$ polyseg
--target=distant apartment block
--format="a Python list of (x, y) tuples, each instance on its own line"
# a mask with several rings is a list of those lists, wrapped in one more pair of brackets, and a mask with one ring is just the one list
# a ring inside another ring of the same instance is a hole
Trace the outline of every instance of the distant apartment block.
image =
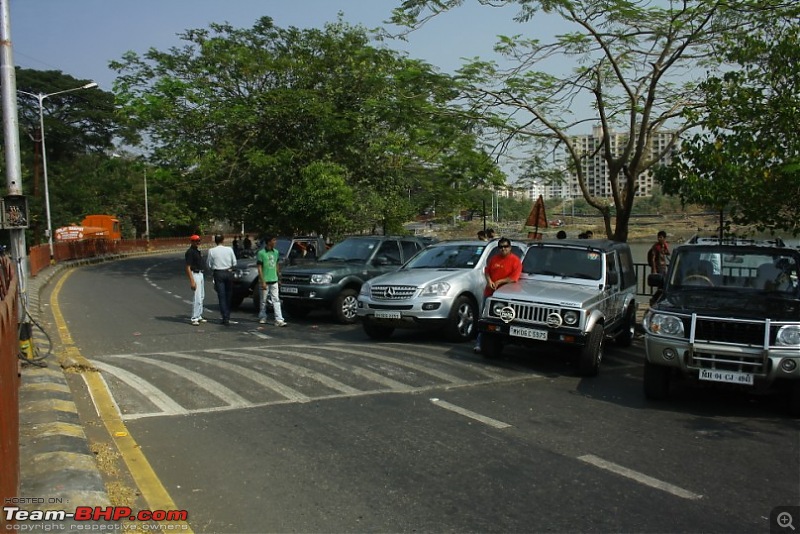
[[(584, 154), (593, 155), (585, 157), (582, 165), (587, 187), (594, 197), (608, 197), (612, 196), (606, 163), (598, 149), (602, 141), (603, 131), (600, 126), (595, 126), (591, 135), (574, 136), (572, 140), (576, 148)], [(525, 187), (526, 198), (534, 200), (541, 194), (544, 198), (578, 198), (582, 196), (576, 175), (565, 171), (566, 175), (565, 183), (552, 185), (532, 184)], [(679, 148), (678, 143), (667, 151), (673, 131), (663, 131), (653, 137), (649, 148), (651, 157), (657, 157), (662, 164), (669, 164)], [(648, 171), (637, 176), (638, 184), (636, 196), (651, 196), (654, 185), (654, 179), (652, 171)], [(623, 151), (628, 135), (612, 132), (610, 136), (612, 152), (616, 155)]]

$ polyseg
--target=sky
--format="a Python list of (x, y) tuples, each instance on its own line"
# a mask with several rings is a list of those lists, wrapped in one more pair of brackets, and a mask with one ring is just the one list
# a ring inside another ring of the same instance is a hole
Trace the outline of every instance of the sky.
[[(228, 23), (239, 28), (250, 28), (261, 16), (271, 16), (278, 27), (294, 26), (300, 28), (321, 27), (327, 22), (335, 21), (340, 11), (347, 22), (372, 28), (382, 26), (402, 0), (34, 0), (9, 0), (10, 9), (12, 52), (15, 64), (19, 67), (40, 70), (59, 70), (76, 78), (96, 81), (102, 90), (111, 91), (115, 73), (108, 68), (109, 61), (120, 59), (125, 52), (132, 51), (142, 54), (150, 48), (165, 50), (182, 44), (177, 34), (189, 29), (206, 28), (211, 22)], [(390, 42), (386, 46), (407, 52), (410, 57), (424, 60), (446, 72), (454, 72), (465, 58), (475, 57), (490, 58), (497, 35), (536, 31), (532, 22), (524, 26), (513, 22), (514, 8), (499, 9), (481, 6), (475, 1), (468, 0), (465, 5), (432, 20), (420, 30), (410, 35), (407, 42)], [(46, 93), (49, 88), (43, 87), (39, 91)]]

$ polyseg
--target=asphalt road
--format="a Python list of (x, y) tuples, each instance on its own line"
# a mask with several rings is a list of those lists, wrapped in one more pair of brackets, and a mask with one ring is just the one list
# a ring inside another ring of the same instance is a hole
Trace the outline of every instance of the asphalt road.
[(800, 504), (800, 424), (784, 413), (781, 399), (743, 396), (719, 391), (679, 388), (668, 403), (647, 403), (641, 394), (642, 346), (638, 341), (628, 350), (607, 345), (601, 375), (587, 380), (576, 376), (574, 365), (560, 353), (539, 353), (512, 348), (498, 361), (485, 361), (467, 346), (449, 344), (434, 333), (399, 332), (388, 343), (372, 343), (357, 326), (340, 326), (320, 312), (281, 328), (258, 324), (247, 303), (232, 316), (241, 323), (227, 327), (218, 324), (216, 296), (209, 282), (206, 289), (207, 325), (189, 325), (190, 293), (180, 254), (132, 259), (77, 269), (61, 288), (58, 303), (77, 348), (101, 370), (126, 425), (178, 507), (189, 510), (189, 524), (198, 532), (769, 532), (775, 507)]

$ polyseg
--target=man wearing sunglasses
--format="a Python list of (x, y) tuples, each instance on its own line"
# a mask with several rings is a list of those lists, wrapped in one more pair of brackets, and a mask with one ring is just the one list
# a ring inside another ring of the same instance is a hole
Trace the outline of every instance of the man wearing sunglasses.
[[(520, 277), (522, 269), (522, 262), (516, 255), (511, 252), (511, 243), (508, 238), (502, 237), (498, 240), (498, 249), (500, 252), (490, 257), (484, 271), (484, 276), (487, 283), (484, 290), (484, 297), (488, 297), (492, 295), (496, 289), (505, 284), (510, 283), (517, 282)], [(479, 332), (474, 349), (476, 353), (480, 352), (480, 334)]]

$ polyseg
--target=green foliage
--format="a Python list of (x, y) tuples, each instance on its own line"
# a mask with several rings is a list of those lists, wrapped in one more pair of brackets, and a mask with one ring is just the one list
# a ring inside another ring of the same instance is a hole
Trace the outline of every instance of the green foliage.
[(151, 49), (142, 56), (130, 53), (111, 65), (120, 74), (114, 87), (129, 123), (146, 132), (156, 163), (179, 171), (198, 185), (187, 190), (187, 203), (209, 207), (209, 215), (281, 233), (317, 231), (338, 234), (380, 226), (396, 227), (416, 212), (407, 200), (411, 191), (424, 189), (434, 196), (449, 195), (452, 182), (461, 182), (466, 190), (489, 181), (502, 182), (502, 176), (478, 143), (474, 122), (463, 117), (452, 103), (458, 95), (456, 83), (424, 63), (372, 45), (369, 32), (360, 27), (352, 27), (340, 21), (318, 29), (277, 28), (267, 16), (247, 30), (216, 23), (206, 29), (188, 30), (181, 36), (187, 45), (164, 52)]
[[(668, 155), (683, 132), (697, 125), (698, 111), (703, 107), (698, 84), (724, 61), (714, 51), (724, 39), (772, 28), (776, 21), (797, 20), (796, 4), (779, 0), (725, 0), (674, 2), (650, 2), (622, 0), (477, 0), (488, 8), (514, 9), (513, 18), (538, 37), (501, 36), (494, 50), (502, 56), (503, 64), (478, 58), (465, 64), (459, 74), (473, 110), (486, 129), (497, 136), (499, 147), (525, 146), (533, 159), (550, 160), (555, 170), (550, 175), (565, 167), (575, 175), (587, 203), (603, 216), (607, 236), (621, 241), (627, 240), (629, 220), (637, 193), (637, 177), (653, 169), (664, 155)], [(393, 22), (415, 29), (435, 16), (462, 5), (464, 0), (405, 0), (394, 13)], [(612, 199), (592, 197), (585, 165), (591, 166), (595, 158), (601, 158), (607, 169)], [(588, 125), (599, 126), (604, 137), (598, 151), (589, 153), (572, 138), (578, 128), (586, 130)], [(539, 30), (553, 20), (572, 25), (570, 30), (551, 37)], [(653, 140), (657, 134), (666, 134), (671, 142), (654, 149)], [(593, 110), (583, 115), (575, 112), (585, 106)]]
[(732, 223), (754, 225), (760, 230), (787, 230), (796, 235), (800, 234), (800, 140), (797, 135), (797, 126), (800, 122), (800, 28), (795, 19), (786, 25), (775, 23), (769, 32), (735, 36), (724, 43), (724, 58), (736, 67), (718, 76), (711, 77), (702, 85), (706, 105), (696, 114), (704, 127), (684, 144), (682, 158), (671, 167), (660, 170), (658, 176), (666, 192), (679, 195), (682, 201), (704, 204), (718, 210), (725, 210)]

